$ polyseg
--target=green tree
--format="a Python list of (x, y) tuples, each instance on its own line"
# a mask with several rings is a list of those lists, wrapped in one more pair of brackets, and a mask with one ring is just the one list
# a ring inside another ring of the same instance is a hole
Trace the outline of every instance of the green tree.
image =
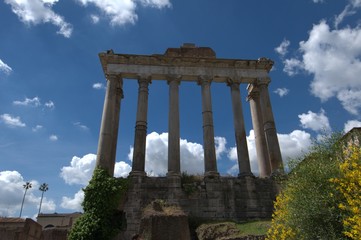
[(126, 194), (128, 183), (128, 179), (120, 178), (115, 178), (109, 175), (107, 171), (100, 168), (96, 168), (90, 181), (88, 186), (84, 189), (84, 200), (82, 203), (84, 213), (77, 221), (70, 232), (68, 238), (70, 240), (95, 240), (100, 239), (104, 240), (111, 239), (124, 227), (124, 216), (122, 212), (117, 209), (122, 198)]
[(32, 183), (30, 182), (26, 182), (23, 186), (23, 187), (25, 190), (23, 197), (21, 208), (19, 217), (21, 217), (24, 203), (25, 197), (28, 189), (32, 188)]
[(44, 183), (39, 187), (40, 192), (41, 190), (42, 192), (42, 194), (39, 207), (38, 215), (40, 214), (42, 203), (44, 192), (46, 192), (49, 188), (48, 189), (48, 184)]
[(343, 228), (341, 210), (337, 207), (339, 203), (343, 201), (343, 197), (336, 189), (333, 184), (329, 179), (337, 177), (341, 174), (339, 168), (341, 148), (340, 143), (340, 134), (335, 134), (329, 137), (325, 137), (320, 141), (315, 143), (309, 154), (301, 161), (295, 161), (292, 169), (283, 183), (283, 188), (275, 203), (275, 209), (271, 227), (268, 233), (268, 239), (303, 239), (307, 240), (312, 239), (323, 239), (331, 240), (348, 239), (342, 234)]

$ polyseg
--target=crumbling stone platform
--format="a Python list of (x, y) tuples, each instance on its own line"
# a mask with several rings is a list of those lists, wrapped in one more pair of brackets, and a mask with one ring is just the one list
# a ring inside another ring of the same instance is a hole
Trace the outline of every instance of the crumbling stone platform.
[(271, 178), (266, 178), (244, 177), (240, 178), (232, 177), (203, 178), (194, 179), (193, 182), (179, 177), (132, 177), (130, 186), (125, 204), (122, 207), (126, 214), (127, 224), (127, 229), (125, 233), (125, 239), (130, 239), (136, 234), (140, 232), (140, 224), (143, 211), (147, 205), (156, 200), (161, 200), (171, 204), (176, 204), (188, 215), (189, 219), (208, 220), (212, 220), (221, 221), (225, 220), (246, 221), (254, 219), (267, 219), (271, 218), (273, 209), (273, 203), (279, 190), (279, 185)]

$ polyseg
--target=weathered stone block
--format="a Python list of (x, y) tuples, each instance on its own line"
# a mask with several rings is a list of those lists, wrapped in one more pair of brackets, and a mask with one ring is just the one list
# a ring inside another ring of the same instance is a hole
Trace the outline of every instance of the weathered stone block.
[(188, 217), (178, 206), (172, 205), (167, 205), (160, 201), (155, 201), (148, 205), (145, 209), (141, 220), (140, 227), (141, 232), (140, 233), (141, 239), (148, 240), (190, 240), (190, 234), (188, 221)]

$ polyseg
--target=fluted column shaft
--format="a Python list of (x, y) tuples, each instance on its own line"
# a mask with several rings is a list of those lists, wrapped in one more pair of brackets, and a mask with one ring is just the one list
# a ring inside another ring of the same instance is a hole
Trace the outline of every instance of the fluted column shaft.
[(281, 153), (275, 124), (274, 119), (270, 98), (268, 88), (268, 83), (259, 83), (260, 94), (260, 98), (263, 118), (265, 135), (271, 167), (272, 173), (279, 172), (283, 172), (283, 165)]
[(123, 97), (123, 82), (122, 78), (118, 75), (107, 75), (107, 85), (102, 117), (98, 147), (96, 163), (96, 166), (107, 170), (112, 177), (114, 173), (114, 167), (115, 163), (118, 132), (119, 122), (120, 104)]
[(260, 100), (260, 95), (258, 87), (251, 83), (248, 87), (248, 99), (250, 103), (251, 112), (253, 128), (254, 130), (256, 147), (257, 157), (259, 168), (259, 177), (267, 177), (271, 175), (271, 170), (267, 148), (264, 131), (263, 126), (263, 120), (261, 107)]
[(219, 176), (217, 169), (216, 156), (214, 136), (213, 118), (212, 109), (211, 93), (210, 89), (211, 79), (204, 77), (199, 78), (199, 84), (201, 85), (202, 101), (202, 107), (203, 127), (203, 131), (204, 153), (205, 175), (207, 177)]
[(135, 133), (134, 143), (133, 160), (132, 170), (131, 175), (138, 175), (142, 176), (145, 175), (145, 164), (146, 146), (147, 124), (148, 99), (148, 87), (150, 79), (146, 77), (140, 77), (138, 80), (139, 87), (138, 90), (138, 100), (136, 120)]
[(233, 111), (233, 116), (235, 132), (235, 137), (237, 149), (238, 162), (239, 168), (239, 176), (249, 176), (253, 175), (251, 171), (250, 164), (246, 135), (244, 123), (244, 119), (243, 115), (242, 106), (240, 95), (239, 83), (235, 82), (229, 82), (227, 86), (230, 86)]
[(180, 131), (179, 108), (179, 90), (180, 78), (172, 76), (168, 78), (169, 90), (169, 115), (168, 122), (169, 120), (168, 141), (168, 176), (180, 176)]

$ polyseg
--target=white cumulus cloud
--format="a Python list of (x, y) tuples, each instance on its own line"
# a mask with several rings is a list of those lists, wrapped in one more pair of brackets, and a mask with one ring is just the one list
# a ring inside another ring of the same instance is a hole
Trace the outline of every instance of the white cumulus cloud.
[(23, 187), (24, 181), (20, 173), (16, 171), (0, 171), (0, 183), (2, 187), (0, 189), (0, 215), (5, 216), (14, 215), (18, 210), (19, 212), (23, 193)]
[[(153, 132), (148, 134), (146, 140), (146, 149), (145, 166), (145, 170), (149, 175), (154, 176), (164, 176), (168, 171), (168, 133), (161, 133)], [(204, 174), (204, 153), (203, 146), (198, 143), (190, 142), (185, 139), (180, 139), (180, 156), (181, 172), (186, 172), (190, 174)], [(223, 154), (227, 152), (226, 143), (226, 139), (223, 137), (215, 137), (216, 157), (219, 158)], [(132, 160), (133, 152), (133, 147), (131, 147), (128, 156), (129, 159)]]
[(18, 100), (14, 101), (13, 102), (14, 105), (27, 106), (37, 107), (41, 105), (40, 99), (39, 97), (35, 97), (31, 99), (29, 98), (24, 98), (26, 99), (22, 101)]
[(166, 133), (159, 134), (155, 132), (151, 132), (153, 133), (148, 134), (146, 140), (146, 148), (145, 167), (145, 171), (150, 175), (156, 176), (160, 175), (164, 175), (167, 173), (168, 165), (167, 166), (168, 158), (168, 134)]
[(34, 132), (37, 132), (43, 128), (43, 126), (41, 125), (36, 125), (36, 126), (32, 128), (33, 133)]
[[(41, 213), (53, 213), (55, 211), (56, 207), (56, 205), (54, 201), (53, 200), (49, 200), (48, 198), (44, 196), (42, 202), (41, 209)], [(40, 203), (39, 204), (40, 206)]]
[(102, 11), (110, 20), (111, 25), (122, 25), (127, 23), (131, 23), (133, 24), (137, 21), (137, 16), (135, 12), (136, 7), (136, 3), (134, 1), (130, 0), (78, 0), (82, 5), (86, 6), (91, 4), (94, 5)]
[[(147, 135), (146, 148), (146, 156), (145, 169), (149, 176), (162, 176), (166, 175), (168, 166), (167, 152), (168, 146), (168, 133), (160, 133), (153, 132)], [(288, 134), (278, 134), (283, 160), (287, 164), (288, 159), (299, 157), (306, 153), (311, 144), (311, 135), (304, 131), (296, 130)], [(181, 171), (191, 174), (204, 174), (204, 154), (203, 147), (200, 143), (189, 142), (184, 139), (180, 139), (180, 147)], [(226, 139), (222, 137), (216, 137), (215, 139), (217, 159), (223, 154), (226, 154), (229, 159), (236, 161), (237, 159), (236, 147), (228, 148), (226, 146)], [(254, 131), (252, 129), (247, 137), (248, 148), (251, 164), (251, 168), (252, 172), (258, 175), (258, 165), (256, 152)], [(236, 175), (238, 174), (238, 164), (235, 164), (228, 172), (229, 174)], [(128, 156), (131, 160), (133, 153), (133, 148), (131, 148)]]
[(204, 152), (202, 144), (191, 142), (185, 139), (181, 139), (180, 142), (180, 150), (181, 168), (181, 172), (186, 172), (190, 174), (203, 174), (204, 172)]
[(61, 169), (61, 176), (67, 184), (73, 185), (74, 184), (79, 184), (84, 186), (87, 185), (92, 175), (95, 166), (96, 156), (95, 154), (87, 154), (80, 158), (81, 157), (74, 156), (70, 162), (70, 166), (66, 166)]
[(293, 58), (289, 59), (285, 59), (283, 62), (284, 64), (284, 68), (283, 71), (289, 75), (289, 76), (293, 76), (299, 73), (303, 67), (303, 63), (300, 60)]
[(304, 131), (299, 130), (295, 130), (288, 134), (277, 134), (281, 150), (282, 157), (284, 162), (286, 166), (289, 159), (295, 159), (300, 157), (306, 154), (309, 150), (312, 144), (312, 140), (310, 134)]
[(226, 145), (227, 143), (226, 139), (223, 137), (215, 137), (215, 142), (216, 158), (219, 159), (223, 153), (226, 153), (227, 151)]
[(361, 121), (355, 120), (350, 120), (346, 122), (344, 126), (344, 133), (346, 133), (352, 129), (352, 128), (357, 127), (361, 127)]
[[(283, 162), (287, 171), (287, 164), (290, 159), (295, 159), (300, 157), (307, 153), (312, 143), (311, 136), (310, 134), (304, 131), (299, 130), (295, 130), (288, 134), (277, 134), (280, 146)], [(247, 139), (248, 148), (250, 160), (251, 167), (251, 171), (257, 176), (259, 173), (257, 158), (255, 142), (255, 137), (254, 132), (255, 131), (251, 130)], [(232, 161), (237, 161), (237, 154), (236, 147), (234, 147), (229, 150), (228, 155), (229, 159), (234, 160)], [(236, 175), (238, 174), (238, 163), (237, 163), (227, 171), (229, 174)]]
[[(360, 79), (361, 73), (361, 25), (354, 27), (347, 26), (341, 29), (333, 29), (324, 21), (314, 25), (309, 34), (309, 38), (305, 41), (300, 42), (299, 52), (302, 54), (301, 59), (297, 58), (293, 58), (285, 60), (285, 66), (284, 71), (291, 75), (297, 74), (301, 69), (314, 76), (310, 86), (312, 94), (323, 101), (327, 101), (330, 97), (337, 97), (345, 109), (352, 114), (358, 115), (361, 105), (361, 83)], [(353, 3), (358, 6), (359, 0)]]
[(58, 140), (58, 136), (53, 134), (49, 136), (49, 140), (54, 142)]
[[(76, 0), (84, 6), (93, 5), (97, 7), (106, 17), (110, 19), (110, 24), (114, 26), (118, 26), (123, 25), (128, 23), (135, 24), (138, 18), (136, 11), (137, 6), (139, 5), (146, 7), (163, 8), (172, 6), (168, 0)], [(94, 19), (92, 16), (92, 20), (94, 23)], [(100, 19), (96, 18), (96, 22)]]
[(12, 72), (12, 68), (8, 65), (5, 63), (0, 59), (0, 71), (6, 74), (7, 75), (8, 75)]
[(13, 128), (18, 127), (26, 127), (26, 124), (21, 121), (20, 117), (15, 117), (9, 114), (5, 113), (5, 114), (0, 115), (0, 120), (6, 125)]
[[(249, 134), (250, 135), (246, 137), (247, 141), (248, 150), (250, 162), (251, 170), (255, 175), (258, 175), (259, 173), (257, 158), (256, 152), (255, 139), (254, 131), (252, 129)], [(229, 159), (237, 162), (237, 159), (238, 159), (236, 147), (231, 147), (229, 150), (227, 155)], [(238, 162), (234, 165), (228, 170), (228, 174), (235, 175), (239, 174), (239, 169)]]
[[(13, 104), (18, 106), (33, 107), (38, 107), (43, 105), (41, 102), (40, 98), (37, 95), (36, 97), (30, 98), (25, 97), (25, 99), (23, 100), (17, 100), (13, 101)], [(53, 101), (49, 100), (49, 101), (45, 103), (44, 106), (51, 109), (55, 108), (55, 105)]]
[(114, 172), (114, 176), (117, 177), (127, 177), (129, 174), (131, 170), (131, 166), (123, 161), (120, 161), (115, 163)]
[(106, 88), (103, 83), (94, 83), (92, 86), (93, 88), (98, 90), (103, 89), (105, 89)]
[(275, 51), (279, 54), (280, 54), (281, 57), (285, 56), (287, 54), (289, 45), (290, 45), (290, 41), (286, 39), (284, 39), (279, 46), (275, 48)]
[(316, 132), (324, 131), (326, 132), (330, 132), (331, 130), (328, 117), (327, 117), (325, 112), (322, 108), (319, 113), (315, 113), (311, 111), (306, 112), (308, 113), (303, 113), (299, 115), (298, 116), (300, 120), (301, 124), (302, 127), (306, 129), (310, 129)]
[(53, 109), (55, 108), (55, 105), (53, 101), (50, 100), (43, 105), (48, 108)]
[(68, 209), (79, 212), (83, 211), (81, 204), (83, 202), (84, 198), (84, 192), (81, 190), (78, 191), (78, 192), (74, 194), (74, 197), (65, 197), (67, 196), (62, 197), (61, 206), (63, 208)]
[(97, 15), (92, 14), (91, 16), (90, 14), (90, 17), (92, 21), (93, 24), (97, 24), (100, 20), (100, 17)]
[(285, 88), (278, 88), (273, 92), (279, 95), (281, 97), (285, 96), (289, 93), (289, 89)]
[[(89, 182), (92, 176), (95, 167), (96, 159), (96, 154), (89, 153), (81, 157), (74, 156), (71, 161), (69, 166), (62, 167), (60, 175), (67, 184), (72, 185), (77, 185), (86, 186)], [(69, 197), (65, 196), (62, 197), (61, 207), (75, 211), (82, 211), (81, 204), (84, 198), (84, 192), (80, 189), (73, 197)], [(123, 161), (115, 162), (114, 173), (114, 177), (127, 177), (131, 170), (131, 166)]]
[(349, 16), (353, 15), (357, 13), (357, 8), (360, 8), (361, 6), (361, 1), (359, 0), (349, 0), (349, 4), (345, 6), (344, 10), (338, 15), (335, 17), (335, 21), (334, 24), (335, 28), (338, 28), (338, 25), (348, 16)]
[[(97, 155), (90, 153), (80, 157), (74, 156), (71, 161), (69, 166), (62, 167), (60, 175), (64, 180), (67, 184), (72, 185), (76, 184), (79, 185), (86, 186), (91, 178), (95, 167), (96, 159)], [(131, 169), (130, 165), (122, 161), (120, 161), (115, 163), (114, 176), (117, 177), (127, 177)]]
[(68, 39), (71, 35), (73, 29), (71, 25), (65, 21), (63, 17), (55, 13), (52, 8), (54, 4), (59, 1), (53, 0), (5, 0), (5, 3), (11, 5), (12, 10), (19, 18), (23, 22), (27, 24), (32, 24), (36, 25), (42, 23), (50, 23), (60, 28), (57, 33), (62, 35)]
[[(22, 176), (19, 172), (15, 171), (0, 171), (0, 185), (2, 186), (0, 189), (0, 216), (13, 217), (18, 215), (20, 211), (22, 199), (24, 194), (24, 190), (23, 186), (25, 182)], [(33, 209), (31, 210), (37, 213), (40, 202), (40, 194), (36, 194), (39, 188), (39, 184), (36, 180), (31, 180), (32, 188), (28, 189), (24, 204), (23, 213), (28, 209)], [(45, 198), (44, 196), (42, 206), (42, 212), (52, 212), (55, 210), (56, 206), (53, 200)]]
[(72, 124), (74, 125), (74, 126), (80, 129), (86, 131), (90, 129), (85, 125), (80, 122), (76, 122)]
[(340, 101), (345, 110), (346, 110), (350, 113), (358, 116), (359, 110), (361, 107), (361, 87), (360, 90), (348, 89), (350, 90), (340, 90), (337, 95), (337, 97)]
[(158, 8), (171, 7), (171, 4), (169, 0), (140, 0), (141, 4), (146, 7), (151, 7)]

